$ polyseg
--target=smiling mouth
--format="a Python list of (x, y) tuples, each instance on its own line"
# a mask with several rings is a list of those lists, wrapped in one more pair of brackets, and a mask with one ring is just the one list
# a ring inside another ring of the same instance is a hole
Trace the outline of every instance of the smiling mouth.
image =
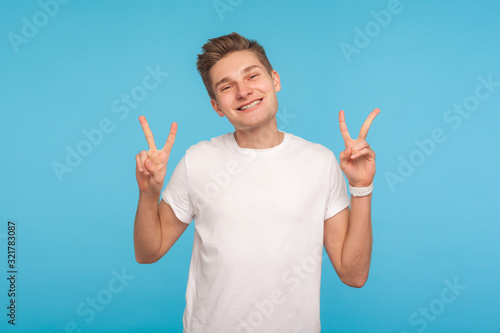
[(242, 111), (244, 111), (252, 108), (256, 106), (261, 103), (262, 99), (258, 99), (260, 100), (256, 100), (249, 104), (243, 106), (237, 109), (237, 110)]

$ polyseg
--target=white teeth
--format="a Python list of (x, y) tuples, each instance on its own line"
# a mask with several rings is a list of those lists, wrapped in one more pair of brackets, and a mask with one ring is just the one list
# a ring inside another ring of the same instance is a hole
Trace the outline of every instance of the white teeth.
[(240, 110), (246, 110), (251, 108), (257, 105), (261, 102), (261, 100), (257, 100), (248, 105), (241, 107)]

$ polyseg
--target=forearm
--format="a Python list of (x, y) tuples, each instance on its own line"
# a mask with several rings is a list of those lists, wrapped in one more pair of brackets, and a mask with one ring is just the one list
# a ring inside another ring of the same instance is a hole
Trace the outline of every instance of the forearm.
[(351, 196), (351, 209), (347, 231), (343, 247), (341, 260), (343, 271), (347, 280), (355, 281), (354, 284), (363, 285), (368, 276), (370, 264), (372, 247), (371, 203), (372, 195), (358, 197)]
[(147, 194), (140, 192), (139, 199), (135, 220), (134, 229), (134, 242), (136, 261), (143, 263), (155, 262), (160, 251), (161, 243), (161, 227), (159, 217), (158, 208), (159, 194), (155, 195)]

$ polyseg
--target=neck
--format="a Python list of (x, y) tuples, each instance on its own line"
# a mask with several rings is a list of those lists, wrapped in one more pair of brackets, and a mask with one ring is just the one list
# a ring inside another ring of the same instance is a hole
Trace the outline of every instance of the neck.
[(236, 129), (234, 136), (237, 143), (240, 148), (265, 149), (274, 147), (280, 144), (284, 139), (284, 133), (280, 132), (276, 127), (271, 128), (263, 128), (243, 130)]

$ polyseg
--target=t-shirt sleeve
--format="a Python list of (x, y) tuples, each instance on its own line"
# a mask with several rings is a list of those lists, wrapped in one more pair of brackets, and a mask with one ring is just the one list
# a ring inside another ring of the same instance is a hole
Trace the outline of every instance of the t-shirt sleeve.
[(194, 210), (190, 194), (189, 193), (189, 185), (186, 162), (186, 155), (179, 162), (174, 171), (165, 189), (162, 194), (162, 198), (166, 203), (170, 205), (176, 216), (179, 220), (187, 224), (191, 223), (194, 217)]
[(349, 206), (350, 202), (349, 195), (348, 197), (346, 183), (342, 172), (336, 158), (332, 152), (332, 159), (331, 163), (330, 172), (329, 193), (326, 205), (325, 214), (325, 220), (335, 215), (344, 209)]

